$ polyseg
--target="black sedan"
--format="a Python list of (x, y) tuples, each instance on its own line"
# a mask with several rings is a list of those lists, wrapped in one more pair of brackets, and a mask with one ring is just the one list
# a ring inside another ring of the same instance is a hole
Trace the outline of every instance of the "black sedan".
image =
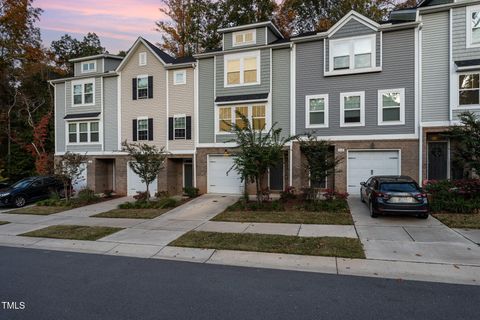
[(424, 219), (428, 218), (429, 209), (427, 196), (419, 186), (414, 179), (407, 176), (373, 176), (365, 182), (362, 182), (360, 192), (361, 201), (368, 204), (371, 217), (376, 217), (380, 214), (395, 214), (399, 213), (413, 215)]
[(62, 196), (64, 187), (62, 182), (53, 177), (45, 176), (47, 177), (31, 177), (25, 178), (17, 182), (6, 189), (0, 191), (0, 205), (22, 207), (28, 203), (44, 199), (49, 198), (51, 194), (55, 192)]

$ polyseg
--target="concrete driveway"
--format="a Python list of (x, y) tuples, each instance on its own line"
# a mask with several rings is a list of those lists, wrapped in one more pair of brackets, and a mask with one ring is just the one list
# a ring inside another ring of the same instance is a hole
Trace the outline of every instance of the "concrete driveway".
[(480, 265), (480, 246), (467, 238), (459, 232), (449, 228), (431, 216), (427, 219), (419, 219), (415, 217), (401, 216), (381, 216), (377, 218), (371, 218), (367, 206), (356, 197), (352, 197), (348, 201), (357, 232), (363, 245), (368, 259), (376, 259), (402, 261), (441, 263), (471, 265)]

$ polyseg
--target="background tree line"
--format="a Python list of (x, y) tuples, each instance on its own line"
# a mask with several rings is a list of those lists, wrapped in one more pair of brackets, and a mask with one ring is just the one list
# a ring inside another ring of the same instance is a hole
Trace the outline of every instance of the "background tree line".
[[(53, 172), (54, 136), (54, 105), (53, 88), (49, 85), (48, 80), (71, 76), (73, 72), (72, 64), (67, 60), (78, 57), (106, 53), (106, 49), (101, 44), (99, 37), (94, 33), (87, 33), (81, 40), (66, 34), (47, 47), (42, 43), (40, 30), (37, 25), (43, 10), (35, 6), (33, 0), (0, 0), (0, 180), (7, 178), (14, 180), (32, 174), (47, 174)], [(161, 0), (159, 11), (167, 15), (169, 19), (156, 22), (156, 27), (160, 34), (160, 44), (163, 49), (173, 55), (179, 57), (217, 48), (221, 45), (221, 36), (216, 33), (217, 28), (270, 20), (275, 22), (286, 36), (304, 32), (324, 30), (336, 22), (345, 14), (353, 9), (377, 21), (385, 19), (388, 15), (389, 11), (397, 6), (410, 6), (415, 4), (415, 0), (284, 0), (279, 4), (273, 0)]]

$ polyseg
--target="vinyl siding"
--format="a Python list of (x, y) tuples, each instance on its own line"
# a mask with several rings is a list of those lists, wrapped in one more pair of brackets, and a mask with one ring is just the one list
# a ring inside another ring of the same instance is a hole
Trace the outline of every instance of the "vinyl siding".
[[(301, 134), (311, 131), (320, 136), (367, 135), (390, 134), (415, 134), (415, 58), (414, 29), (383, 33), (383, 67), (382, 72), (328, 77), (323, 77), (323, 41), (316, 41), (296, 44), (296, 133)], [(405, 88), (405, 125), (378, 126), (377, 116), (378, 110), (377, 106), (378, 90)], [(340, 127), (340, 92), (365, 91), (365, 127)], [(322, 128), (313, 130), (305, 128), (305, 95), (317, 95), (319, 94), (329, 94), (329, 128)]]
[[(121, 110), (122, 114), (121, 119), (121, 123), (122, 141), (132, 142), (132, 120), (138, 117), (143, 117), (153, 118), (154, 136), (154, 141), (143, 141), (152, 144), (160, 148), (166, 146), (167, 119), (166, 114), (166, 72), (162, 63), (144, 45), (140, 43), (133, 53), (129, 61), (126, 62), (121, 71)], [(153, 99), (144, 99), (132, 100), (132, 79), (140, 75), (146, 75), (153, 76)], [(138, 52), (147, 52), (147, 65), (139, 67)]]
[(272, 55), (272, 124), (277, 123), (278, 128), (282, 128), (282, 135), (287, 137), (290, 133), (290, 49), (280, 49), (278, 50), (273, 50)]
[[(265, 31), (265, 27), (261, 27), (259, 28), (255, 28), (256, 30), (256, 44), (250, 45), (241, 46), (233, 47), (233, 32), (229, 32), (224, 34), (224, 46), (223, 50), (227, 51), (228, 50), (243, 48), (253, 47), (257, 46), (261, 46), (265, 45), (266, 37)], [(251, 29), (247, 29), (243, 31), (246, 31)]]
[(423, 26), (422, 31), (422, 108), (421, 112), (422, 118), (422, 122), (445, 121), (449, 121), (449, 72), (449, 12), (439, 12), (437, 13), (422, 15)]
[(349, 21), (338, 30), (334, 34), (331, 38), (334, 39), (357, 36), (366, 35), (376, 32), (373, 29), (356, 20), (352, 18), (350, 21)]
[(174, 85), (174, 70), (169, 70), (169, 110), (168, 117), (172, 117), (177, 114), (184, 114), (192, 117), (192, 140), (169, 140), (168, 144), (169, 150), (190, 150), (194, 149), (195, 133), (194, 123), (194, 72), (193, 68), (187, 68), (185, 69), (180, 69), (186, 71), (186, 84), (182, 85)]
[(278, 38), (271, 30), (271, 29), (267, 27), (266, 30), (267, 28), (267, 40), (268, 44), (269, 44), (277, 40)]
[(64, 118), (65, 114), (65, 83), (56, 83), (55, 86), (55, 126), (56, 152), (65, 152), (65, 122)]
[(199, 143), (214, 143), (214, 137), (215, 126), (214, 119), (214, 70), (214, 58), (199, 59), (197, 64), (199, 75), (198, 92), (199, 106), (198, 104), (199, 112), (198, 116), (199, 134)]
[(108, 77), (104, 79), (104, 112), (103, 116), (104, 126), (104, 151), (114, 151), (118, 150), (118, 87), (118, 81), (117, 77)]
[(467, 39), (466, 35), (467, 31), (467, 16), (466, 18), (467, 11), (467, 7), (462, 7), (453, 9), (452, 18), (452, 49), (453, 61), (475, 59), (480, 59), (480, 47), (472, 48), (467, 48)]
[(100, 74), (104, 72), (103, 59), (94, 59), (96, 62), (96, 72), (88, 73), (82, 73), (81, 70), (81, 66), (83, 62), (87, 62), (85, 61), (79, 62), (75, 62), (74, 65), (74, 76), (80, 76), (91, 75)]
[(106, 58), (105, 60), (104, 58), (104, 72), (113, 71), (116, 69), (121, 62), (123, 60), (115, 59)]
[(101, 152), (102, 150), (102, 145), (100, 144), (79, 144), (75, 145), (71, 144), (73, 145), (67, 145), (66, 151), (74, 152), (79, 153), (84, 153), (88, 154), (88, 152)]
[(73, 94), (72, 81), (66, 81), (66, 114), (88, 113), (91, 112), (101, 112), (101, 86), (102, 78), (98, 77), (94, 79), (94, 105), (84, 106), (79, 105), (74, 107), (72, 96)]
[[(251, 85), (231, 87), (224, 87), (224, 56), (217, 56), (216, 61), (216, 96), (237, 95), (245, 94), (264, 93), (269, 92), (270, 88), (270, 49), (262, 49), (260, 52), (260, 84), (256, 85)], [(204, 79), (201, 75), (199, 79)]]

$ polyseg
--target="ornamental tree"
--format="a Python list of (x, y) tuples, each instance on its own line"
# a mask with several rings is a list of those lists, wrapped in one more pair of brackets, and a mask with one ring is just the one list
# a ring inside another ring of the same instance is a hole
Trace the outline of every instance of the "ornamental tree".
[(72, 184), (81, 181), (82, 172), (86, 169), (83, 165), (88, 159), (86, 155), (74, 153), (67, 151), (64, 155), (60, 156), (60, 160), (55, 167), (55, 173), (58, 178), (63, 182), (65, 198), (70, 201), (71, 193), (70, 188)]
[(151, 145), (144, 143), (127, 143), (126, 141), (122, 145), (123, 147), (123, 151), (127, 152), (133, 161), (129, 161), (129, 166), (133, 171), (136, 174), (140, 177), (142, 183), (146, 184), (146, 192), (147, 202), (150, 198), (149, 186), (156, 179), (163, 168), (168, 154), (163, 147), (159, 149), (155, 145)]
[(278, 164), (282, 159), (286, 144), (296, 138), (291, 136), (285, 137), (281, 136), (282, 128), (277, 128), (275, 123), (267, 132), (264, 128), (258, 129), (253, 127), (249, 120), (244, 114), (237, 112), (237, 118), (241, 120), (232, 124), (228, 123), (235, 135), (233, 139), (227, 142), (234, 142), (238, 145), (233, 152), (234, 157), (232, 169), (239, 173), (241, 180), (245, 182), (245, 188), (248, 183), (255, 183), (257, 199), (257, 203), (261, 204), (263, 200), (262, 193), (263, 188), (262, 183), (267, 175), (269, 168)]

